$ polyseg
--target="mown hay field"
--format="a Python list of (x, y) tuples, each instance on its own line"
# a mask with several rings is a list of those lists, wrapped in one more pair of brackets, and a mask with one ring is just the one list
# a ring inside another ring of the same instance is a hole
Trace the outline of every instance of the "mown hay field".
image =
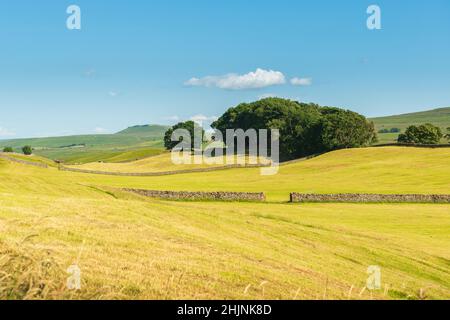
[[(377, 148), (339, 151), (306, 161), (283, 166), (277, 176), (261, 177), (258, 169), (239, 169), (162, 177), (117, 177), (76, 173), (32, 167), (0, 159), (0, 299), (80, 298), (85, 299), (319, 299), (449, 299), (450, 292), (450, 205), (423, 204), (286, 204), (290, 191), (327, 192), (450, 193), (449, 151), (445, 149)], [(269, 198), (269, 203), (211, 202), (173, 202), (146, 198), (118, 191), (113, 187), (141, 187), (145, 189), (265, 191)], [(380, 266), (382, 274), (382, 289), (373, 291), (364, 289), (368, 275), (366, 271), (370, 265)], [(81, 269), (81, 291), (70, 291), (66, 286), (67, 268), (76, 263)]]

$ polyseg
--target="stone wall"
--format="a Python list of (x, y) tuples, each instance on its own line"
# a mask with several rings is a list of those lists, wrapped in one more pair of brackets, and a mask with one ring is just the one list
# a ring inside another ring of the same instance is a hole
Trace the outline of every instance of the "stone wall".
[(211, 200), (234, 201), (256, 201), (261, 202), (266, 200), (265, 193), (256, 193), (234, 192), (202, 192), (168, 191), (147, 190), (137, 189), (131, 189), (127, 188), (121, 190), (125, 191), (135, 193), (143, 196), (157, 198), (173, 200)]
[(124, 176), (139, 176), (143, 177), (160, 176), (180, 174), (195, 173), (207, 172), (223, 170), (238, 168), (255, 168), (268, 167), (268, 165), (258, 165), (260, 164), (252, 165), (250, 164), (246, 165), (242, 165), (236, 164), (234, 165), (229, 165), (217, 167), (203, 168), (192, 169), (176, 170), (160, 172), (135, 173), (115, 172), (99, 171), (82, 169), (72, 168), (67, 167), (62, 165), (58, 168), (63, 171), (68, 171), (82, 173), (103, 175)]
[(8, 156), (3, 153), (1, 153), (0, 156), (0, 158), (6, 159), (6, 160), (22, 164), (38, 167), (43, 168), (48, 168), (47, 164), (35, 162), (29, 161), (24, 160)]
[(291, 193), (290, 198), (291, 202), (332, 202), (355, 203), (450, 203), (450, 195), (432, 195), (410, 194), (311, 194)]

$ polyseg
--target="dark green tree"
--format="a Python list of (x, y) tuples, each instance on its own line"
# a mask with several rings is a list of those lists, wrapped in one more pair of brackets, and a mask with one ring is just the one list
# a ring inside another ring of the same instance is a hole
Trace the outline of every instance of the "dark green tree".
[(440, 128), (428, 123), (418, 126), (414, 125), (410, 126), (406, 129), (405, 133), (399, 135), (398, 140), (399, 143), (418, 144), (426, 144), (424, 145), (438, 144), (443, 137), (443, 134)]
[(173, 126), (165, 132), (164, 139), (164, 145), (167, 150), (171, 150), (178, 144), (183, 140), (181, 137), (179, 141), (172, 141), (172, 134), (178, 129), (184, 129), (188, 131), (190, 135), (191, 141), (191, 151), (202, 146), (195, 146), (195, 141), (194, 136), (197, 135), (201, 137), (200, 144), (204, 143), (205, 132), (202, 127), (193, 121), (187, 121), (185, 122), (181, 122)]
[(370, 122), (363, 116), (352, 111), (335, 108), (323, 107), (321, 111), (323, 115), (322, 122), (321, 138), (325, 151), (347, 148), (354, 148), (367, 146), (377, 141), (377, 137), (375, 131), (374, 124)]
[(32, 147), (30, 146), (24, 146), (22, 149), (23, 154), (27, 155), (31, 155), (33, 151)]
[(11, 147), (4, 147), (3, 152), (6, 153), (12, 153), (13, 152), (13, 148)]
[(280, 129), (280, 160), (287, 160), (344, 147), (357, 147), (367, 145), (374, 141), (376, 134), (372, 123), (368, 122), (364, 117), (353, 112), (335, 108), (322, 107), (312, 103), (307, 104), (279, 98), (269, 98), (250, 103), (243, 103), (226, 111), (218, 120), (213, 123), (212, 127), (222, 132), (226, 144), (226, 129), (241, 129), (245, 130), (252, 129)]
[[(320, 149), (320, 145), (311, 142), (314, 138), (313, 132), (317, 129), (320, 122), (321, 114), (319, 110), (319, 106), (314, 104), (306, 104), (279, 98), (267, 98), (251, 103), (242, 103), (235, 107), (229, 109), (216, 121), (212, 125), (212, 127), (222, 132), (225, 144), (227, 144), (226, 137), (226, 129), (242, 129), (245, 131), (251, 129), (259, 130), (260, 129), (280, 129), (280, 160), (286, 160), (291, 159), (305, 155), (314, 153)], [(268, 146), (269, 151), (270, 153), (270, 144)]]

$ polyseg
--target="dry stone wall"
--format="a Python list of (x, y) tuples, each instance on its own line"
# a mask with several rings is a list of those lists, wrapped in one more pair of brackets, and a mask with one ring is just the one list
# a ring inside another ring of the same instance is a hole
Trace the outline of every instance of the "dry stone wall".
[(207, 172), (239, 168), (257, 168), (266, 167), (269, 165), (262, 165), (256, 164), (258, 165), (229, 165), (218, 167), (204, 168), (192, 169), (178, 170), (159, 172), (136, 173), (114, 172), (100, 171), (81, 169), (65, 167), (66, 166), (60, 166), (59, 169), (63, 171), (68, 171), (82, 173), (103, 175), (124, 176), (139, 176), (144, 177), (172, 175), (179, 174), (196, 173)]
[(48, 168), (47, 164), (35, 162), (18, 159), (13, 157), (7, 156), (3, 154), (0, 154), (0, 158), (6, 159), (6, 160), (22, 164), (38, 167), (43, 168)]
[(125, 191), (135, 193), (143, 196), (157, 198), (173, 200), (210, 200), (233, 201), (256, 201), (261, 202), (266, 200), (265, 193), (256, 193), (234, 192), (198, 192), (176, 191), (162, 191), (154, 190), (132, 189), (127, 188), (121, 190)]
[(291, 193), (290, 198), (291, 202), (333, 202), (356, 203), (450, 203), (450, 195), (436, 195), (414, 194), (313, 194)]

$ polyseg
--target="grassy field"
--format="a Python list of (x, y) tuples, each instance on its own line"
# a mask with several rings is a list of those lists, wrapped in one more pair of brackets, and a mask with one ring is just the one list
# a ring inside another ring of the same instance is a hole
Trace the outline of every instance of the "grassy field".
[[(377, 148), (353, 149), (336, 151), (305, 161), (281, 166), (278, 174), (273, 176), (261, 176), (259, 168), (238, 169), (157, 177), (124, 177), (77, 174), (77, 178), (81, 179), (87, 184), (120, 187), (124, 186), (147, 189), (156, 189), (180, 191), (238, 191), (265, 192), (269, 201), (288, 201), (290, 192), (325, 193), (432, 193), (442, 194), (450, 193), (450, 172), (448, 162), (450, 155), (450, 149), (432, 149), (389, 147)], [(163, 168), (177, 170), (178, 166), (173, 165), (167, 161)], [(99, 164), (96, 169), (106, 168)]]
[(7, 146), (13, 147), (15, 151), (19, 152), (22, 147), (26, 145), (32, 146), (36, 154), (45, 157), (55, 160), (60, 160), (70, 163), (84, 163), (97, 161), (114, 162), (132, 161), (154, 155), (159, 154), (164, 151), (162, 139), (167, 128), (166, 126), (152, 125), (146, 125), (144, 126), (137, 126), (126, 129), (115, 134), (107, 134), (85, 135), (40, 138), (5, 140), (0, 140), (0, 150)]
[[(96, 171), (111, 172), (134, 173), (143, 173), (158, 172), (177, 171), (191, 169), (209, 168), (226, 166), (228, 161), (233, 161), (230, 163), (237, 163), (237, 161), (243, 161), (243, 165), (250, 164), (260, 164), (269, 163), (269, 161), (262, 158), (243, 156), (236, 157), (236, 156), (227, 157), (227, 156), (213, 158), (217, 163), (212, 164), (201, 163), (203, 159), (202, 156), (192, 156), (190, 159), (190, 163), (175, 165), (172, 162), (171, 157), (171, 153), (167, 152), (165, 153), (135, 161), (124, 163), (111, 163), (93, 162), (80, 165), (67, 166), (71, 168)], [(199, 160), (199, 164), (195, 163)]]
[[(289, 204), (285, 202), (289, 191), (327, 192), (389, 192), (450, 193), (449, 149), (433, 150), (392, 148), (337, 151), (311, 160), (281, 167), (279, 176), (261, 177), (257, 169), (241, 169), (166, 177), (118, 177), (62, 172), (55, 168), (43, 169), (0, 160), (0, 298), (168, 299), (183, 298), (187, 299), (236, 298), (251, 299), (445, 299), (450, 297), (450, 205), (402, 204)], [(148, 199), (114, 190), (110, 186), (137, 186), (147, 188), (175, 189), (267, 191), (270, 203), (183, 202), (172, 202)], [(382, 271), (382, 290), (364, 291), (368, 265), (379, 265)], [(72, 292), (66, 288), (67, 268), (75, 263), (80, 267), (82, 274), (82, 290)]]
[[(413, 113), (391, 116), (375, 118), (369, 119), (375, 123), (377, 131), (383, 129), (399, 128), (403, 133), (407, 127), (411, 125), (422, 125), (420, 124), (430, 123), (441, 128), (445, 133), (446, 128), (450, 127), (450, 107), (448, 108), (442, 108), (428, 111)], [(385, 134), (379, 134), (379, 143), (385, 143), (396, 142), (399, 133), (387, 133)]]

